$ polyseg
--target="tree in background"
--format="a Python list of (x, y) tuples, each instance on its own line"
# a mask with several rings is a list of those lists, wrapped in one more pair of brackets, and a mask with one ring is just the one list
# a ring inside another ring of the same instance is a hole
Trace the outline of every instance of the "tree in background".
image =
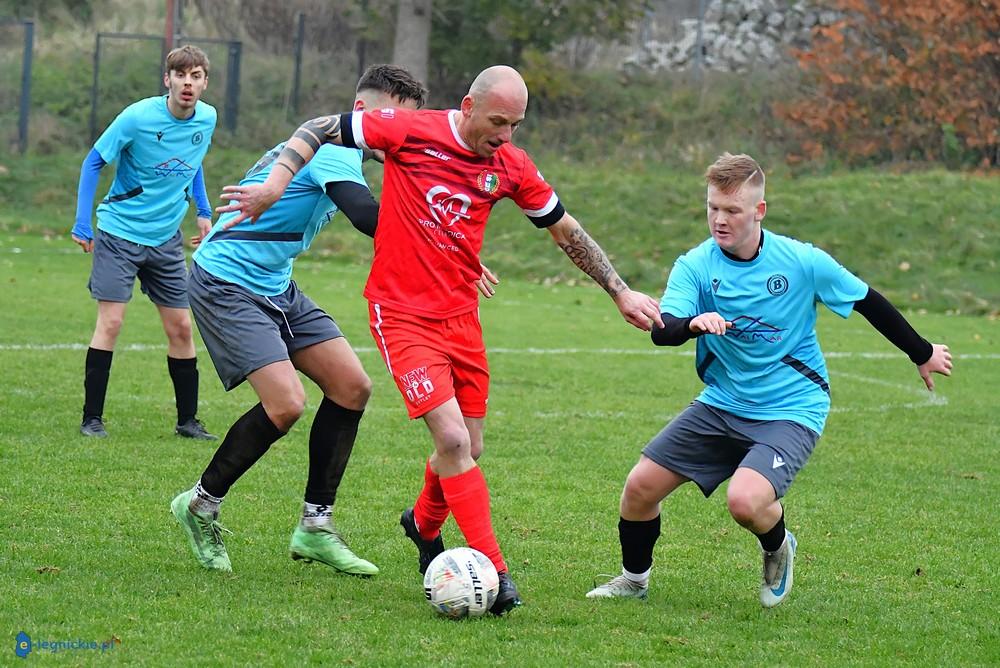
[(949, 164), (1000, 165), (1000, 0), (831, 0), (845, 16), (839, 23), (815, 29), (812, 48), (796, 52), (808, 89), (803, 97), (790, 103), (776, 105), (775, 111), (796, 129), (797, 148), (789, 157), (794, 160), (813, 159), (830, 154), (846, 158), (850, 162), (897, 160), (941, 160)]
[[(511, 0), (503, 2), (488, 0), (453, 0), (449, 4), (441, 3), (434, 9), (430, 48), (432, 97), (436, 100), (454, 102), (455, 98), (465, 92), (469, 83), (484, 67), (495, 64), (505, 64), (523, 69), (529, 61), (535, 68), (544, 69), (545, 56), (555, 46), (575, 36), (586, 36), (601, 42), (628, 38), (633, 22), (641, 18), (648, 4), (646, 0)], [(531, 88), (532, 72), (524, 72)]]
[(413, 76), (426, 83), (429, 69), (428, 64), (430, 53), (429, 45), (432, 22), (432, 0), (398, 0), (394, 44), (392, 62), (407, 68)]

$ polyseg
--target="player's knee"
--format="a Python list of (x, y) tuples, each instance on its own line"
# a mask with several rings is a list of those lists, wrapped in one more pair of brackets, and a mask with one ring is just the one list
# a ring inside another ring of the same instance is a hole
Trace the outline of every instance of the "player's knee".
[(653, 484), (635, 471), (632, 471), (627, 479), (622, 494), (621, 505), (633, 508), (647, 508), (660, 502), (659, 493)]
[(362, 372), (351, 382), (347, 393), (350, 406), (356, 410), (360, 410), (365, 407), (372, 393), (372, 381), (366, 374)]
[(107, 338), (116, 339), (120, 333), (124, 319), (123, 314), (106, 314), (99, 317), (97, 324), (97, 328), (101, 335)]
[(467, 456), (471, 450), (471, 442), (470, 435), (464, 424), (457, 423), (450, 425), (442, 426), (437, 429), (435, 435), (435, 443), (438, 453), (442, 456), (450, 458), (457, 458)]
[(470, 453), (472, 458), (477, 461), (483, 453), (483, 444), (481, 440), (478, 442), (471, 442), (470, 447)]
[(748, 526), (754, 523), (754, 519), (760, 513), (762, 509), (761, 505), (752, 493), (746, 490), (735, 489), (731, 485), (727, 493), (727, 506), (728, 510), (735, 521), (742, 526)]
[(265, 410), (272, 422), (279, 430), (287, 432), (298, 420), (304, 412), (305, 408), (305, 398), (304, 393), (300, 392), (292, 392), (284, 396), (277, 400), (269, 402), (270, 405), (265, 405)]
[(186, 346), (192, 343), (192, 330), (190, 320), (185, 318), (170, 323), (165, 325), (165, 331), (169, 341), (175, 346)]

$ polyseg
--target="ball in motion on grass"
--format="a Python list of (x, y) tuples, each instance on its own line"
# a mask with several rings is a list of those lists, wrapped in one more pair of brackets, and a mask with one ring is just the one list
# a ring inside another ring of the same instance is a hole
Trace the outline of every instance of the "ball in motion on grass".
[(425, 597), (437, 613), (449, 618), (456, 619), (481, 616), (494, 604), (499, 588), (499, 578), (494, 565), (482, 552), (466, 547), (447, 549), (440, 554), (430, 563), (424, 578)]

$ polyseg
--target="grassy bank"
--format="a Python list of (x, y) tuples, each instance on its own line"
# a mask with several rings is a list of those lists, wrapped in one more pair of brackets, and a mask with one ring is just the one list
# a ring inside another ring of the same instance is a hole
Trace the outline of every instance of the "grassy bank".
[[(878, 170), (797, 177), (783, 170), (769, 177), (767, 226), (774, 231), (807, 240), (833, 253), (842, 263), (905, 309), (980, 314), (1000, 311), (1000, 276), (996, 262), (1000, 244), (1000, 180), (996, 177), (936, 170), (902, 174)], [(700, 167), (684, 171), (649, 162), (577, 162), (541, 153), (536, 160), (569, 209), (612, 256), (622, 275), (642, 289), (659, 294), (674, 258), (706, 237)], [(81, 154), (64, 154), (0, 160), (0, 230), (67, 236), (72, 224)], [(582, 276), (510, 202), (499, 204), (487, 232), (484, 260), (503, 276), (539, 281), (578, 281)], [(343, 221), (318, 238), (315, 252), (333, 262), (362, 263), (370, 256), (370, 242)], [(205, 166), (210, 195), (237, 179), (259, 154), (237, 149), (210, 150)], [(380, 169), (373, 165), (370, 178), (377, 190)], [(100, 192), (105, 192), (111, 170), (105, 170)]]

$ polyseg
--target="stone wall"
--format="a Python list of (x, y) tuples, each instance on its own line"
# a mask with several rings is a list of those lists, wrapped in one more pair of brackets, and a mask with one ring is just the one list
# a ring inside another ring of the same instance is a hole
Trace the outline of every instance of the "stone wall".
[(700, 66), (710, 70), (740, 72), (790, 62), (788, 47), (808, 47), (814, 27), (832, 24), (841, 17), (837, 12), (822, 7), (821, 0), (797, 0), (794, 4), (777, 0), (711, 0), (706, 7), (703, 24), (698, 18), (681, 19), (677, 27), (677, 37), (653, 38), (641, 41), (633, 52), (623, 60), (622, 67), (627, 70), (660, 71), (682, 71), (698, 65), (697, 51), (700, 42), (702, 55)]

